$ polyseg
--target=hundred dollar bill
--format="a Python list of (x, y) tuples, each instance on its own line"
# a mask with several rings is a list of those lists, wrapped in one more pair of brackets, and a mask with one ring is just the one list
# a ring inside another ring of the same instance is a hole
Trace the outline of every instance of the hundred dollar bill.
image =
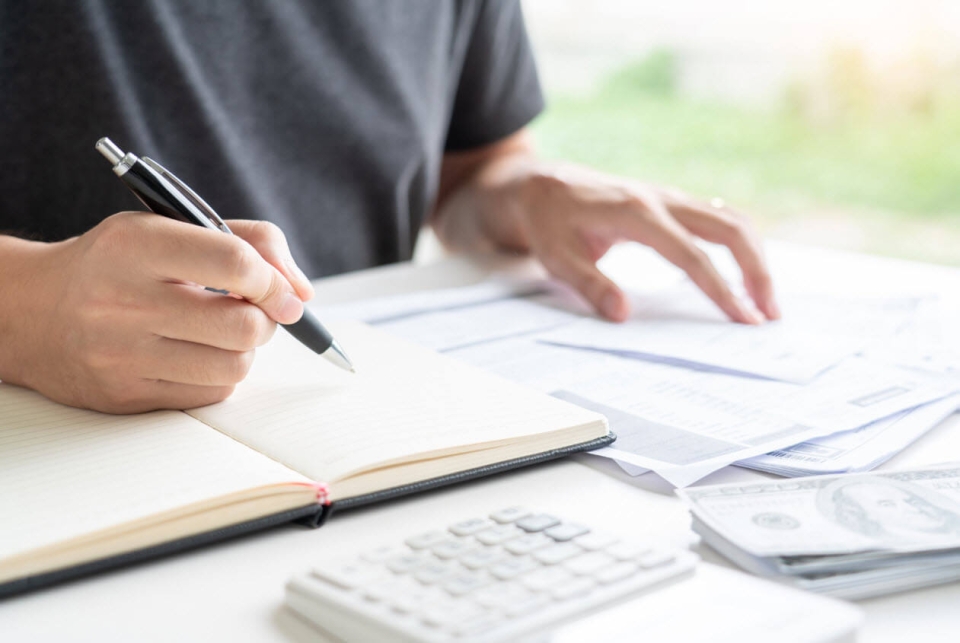
[(742, 550), (761, 557), (822, 555), (874, 551), (908, 552), (938, 550), (960, 547), (960, 464), (936, 469), (822, 476), (801, 479), (750, 484), (728, 484), (681, 489), (677, 492), (690, 506), (696, 518), (721, 537)]

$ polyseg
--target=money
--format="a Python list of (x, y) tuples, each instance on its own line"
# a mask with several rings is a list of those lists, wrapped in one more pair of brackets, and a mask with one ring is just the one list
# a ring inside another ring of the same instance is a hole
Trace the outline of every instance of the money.
[(902, 552), (932, 551), (960, 547), (960, 466), (924, 470), (823, 476), (794, 480), (742, 485), (717, 485), (678, 490), (679, 494), (689, 505), (696, 518), (718, 536), (755, 556), (805, 556), (877, 551)]

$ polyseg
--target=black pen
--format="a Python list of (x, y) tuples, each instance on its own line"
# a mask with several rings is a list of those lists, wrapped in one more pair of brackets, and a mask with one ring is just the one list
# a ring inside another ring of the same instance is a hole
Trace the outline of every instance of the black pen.
[[(125, 153), (105, 136), (96, 143), (96, 149), (112, 163), (114, 172), (148, 209), (156, 213), (174, 219), (229, 234), (233, 233), (212, 208), (187, 186), (159, 164), (147, 157), (140, 158), (131, 153)], [(300, 320), (292, 324), (282, 326), (304, 345), (343, 369), (355, 372), (354, 367), (340, 346), (325, 327), (305, 308)]]

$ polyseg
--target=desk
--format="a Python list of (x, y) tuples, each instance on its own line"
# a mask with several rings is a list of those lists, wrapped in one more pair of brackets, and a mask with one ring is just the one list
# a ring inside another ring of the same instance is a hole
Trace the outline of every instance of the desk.
[[(192, 552), (61, 586), (0, 603), (0, 640), (7, 641), (209, 641), (213, 640), (290, 642), (306, 640), (304, 629), (281, 608), (285, 580), (307, 567), (320, 552), (336, 549), (352, 553), (417, 530), (514, 504), (537, 507), (601, 527), (684, 546), (690, 539), (688, 512), (666, 487), (650, 476), (630, 478), (609, 461), (585, 455), (337, 515), (320, 530), (308, 530), (292, 525)], [(770, 244), (769, 252), (774, 272), (782, 288), (810, 288), (839, 292), (933, 292), (960, 296), (960, 270), (781, 244)], [(492, 274), (524, 276), (537, 269), (528, 262), (498, 258), (449, 259), (427, 266), (404, 264), (335, 277), (317, 283), (319, 304), (407, 291), (475, 283)], [(862, 642), (954, 640), (960, 628), (960, 583), (862, 602), (867, 618), (861, 637)], [(884, 467), (907, 467), (960, 458), (960, 415), (954, 415)], [(674, 279), (677, 274), (643, 250), (633, 249), (610, 258), (609, 267), (625, 280), (648, 286)], [(728, 467), (704, 481), (710, 483), (755, 479), (763, 474)], [(726, 564), (709, 550), (700, 550), (706, 561)]]

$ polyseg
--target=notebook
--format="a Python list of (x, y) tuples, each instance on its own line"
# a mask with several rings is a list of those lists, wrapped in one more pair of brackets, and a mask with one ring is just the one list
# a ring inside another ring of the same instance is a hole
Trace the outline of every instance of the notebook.
[(603, 416), (518, 385), (355, 322), (333, 325), (334, 336), (347, 348), (359, 372), (348, 374), (306, 350), (286, 333), (279, 333), (258, 354), (249, 376), (225, 402), (185, 412), (165, 411), (129, 416), (109, 415), (58, 405), (29, 390), (0, 383), (0, 597), (113, 567), (165, 554), (293, 520), (319, 527), (335, 510), (368, 503), (602, 446), (613, 440)]

